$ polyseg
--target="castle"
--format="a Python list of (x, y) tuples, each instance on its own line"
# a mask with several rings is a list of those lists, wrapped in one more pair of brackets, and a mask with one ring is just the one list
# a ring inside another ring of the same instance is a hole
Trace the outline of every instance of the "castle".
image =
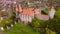
[[(41, 9), (39, 8), (23, 8), (22, 10), (21, 4), (17, 4), (19, 5), (16, 5), (16, 18), (20, 18), (21, 21), (26, 23), (31, 22), (32, 22), (32, 19), (36, 18), (42, 20), (46, 20), (53, 19), (55, 12), (54, 7), (52, 6), (48, 14), (49, 15), (41, 14)], [(17, 15), (18, 15), (18, 16), (17, 17)]]

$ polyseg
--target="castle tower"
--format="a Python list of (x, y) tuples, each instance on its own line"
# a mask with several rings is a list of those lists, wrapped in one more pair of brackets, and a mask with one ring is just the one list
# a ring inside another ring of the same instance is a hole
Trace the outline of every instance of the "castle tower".
[(16, 7), (16, 17), (18, 18), (22, 11), (22, 9), (21, 4), (17, 4)]
[(48, 14), (51, 20), (52, 19), (54, 18), (55, 10), (53, 6), (52, 6)]
[(21, 4), (18, 4), (17, 7), (19, 12), (22, 12), (22, 9)]

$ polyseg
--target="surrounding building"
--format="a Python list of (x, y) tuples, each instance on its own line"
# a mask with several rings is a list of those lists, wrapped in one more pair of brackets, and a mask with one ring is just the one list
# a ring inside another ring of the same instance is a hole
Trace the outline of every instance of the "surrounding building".
[[(12, 14), (12, 10), (13, 8), (11, 6), (14, 6), (14, 8), (16, 3), (14, 0), (2, 0), (0, 1), (0, 12), (1, 12), (1, 17), (5, 17), (6, 16), (6, 17), (8, 18), (8, 17), (11, 17)], [(9, 15), (9, 16), (8, 15)], [(7, 17), (8, 16), (8, 17)]]

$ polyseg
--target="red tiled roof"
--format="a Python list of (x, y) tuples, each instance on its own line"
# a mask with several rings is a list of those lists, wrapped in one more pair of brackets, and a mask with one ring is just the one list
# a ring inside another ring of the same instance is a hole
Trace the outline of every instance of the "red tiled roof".
[(23, 10), (23, 14), (26, 15), (30, 15), (34, 13), (33, 9), (35, 8), (24, 8)]
[(47, 15), (41, 14), (37, 14), (38, 19), (45, 20), (49, 20), (49, 16)]
[[(22, 14), (26, 15), (30, 15), (34, 13), (33, 9), (35, 8), (23, 8), (23, 10), (20, 4), (19, 4), (17, 5), (16, 6), (16, 11), (21, 12), (23, 13)], [(22, 12), (22, 11), (23, 11), (24, 12)]]
[(55, 11), (54, 8), (51, 8), (51, 11), (54, 12)]
[(48, 15), (42, 14), (37, 14), (37, 16), (43, 16), (46, 17), (44, 16), (50, 17)]
[(52, 13), (53, 12), (55, 11), (54, 6), (51, 7), (51, 8)]

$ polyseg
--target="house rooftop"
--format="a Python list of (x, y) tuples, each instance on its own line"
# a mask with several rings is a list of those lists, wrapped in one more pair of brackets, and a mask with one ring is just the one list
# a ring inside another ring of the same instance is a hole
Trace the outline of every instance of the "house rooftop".
[(49, 20), (49, 16), (44, 14), (37, 14), (38, 19), (43, 20)]
[(22, 14), (26, 15), (30, 15), (34, 13), (33, 9), (35, 8), (23, 8), (23, 13)]

